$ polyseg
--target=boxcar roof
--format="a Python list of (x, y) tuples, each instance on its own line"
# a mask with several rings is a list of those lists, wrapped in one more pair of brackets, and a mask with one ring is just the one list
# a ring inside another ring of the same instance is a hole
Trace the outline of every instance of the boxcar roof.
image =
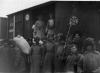
[(6, 16), (8, 16), (12, 15), (26, 11), (29, 11), (34, 10), (38, 8), (42, 7), (53, 4), (53, 3), (60, 2), (64, 3), (68, 2), (72, 4), (74, 4), (79, 7), (82, 6), (80, 7), (84, 6), (88, 6), (89, 8), (92, 7), (96, 8), (100, 8), (100, 1), (64, 1), (56, 0), (52, 0), (54, 1), (49, 1), (38, 5), (27, 8), (16, 12), (12, 13)]
[(35, 6), (34, 6), (21, 10), (7, 15), (8, 16), (14, 15), (18, 13), (25, 12), (23, 11), (33, 10), (37, 8), (39, 8), (45, 6), (50, 5), (56, 1), (49, 1)]

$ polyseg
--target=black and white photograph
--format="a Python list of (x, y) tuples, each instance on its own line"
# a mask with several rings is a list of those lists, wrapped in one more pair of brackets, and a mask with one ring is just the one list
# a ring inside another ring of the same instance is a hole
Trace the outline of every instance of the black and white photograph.
[(100, 73), (100, 1), (98, 0), (93, 0), (95, 1), (85, 0), (56, 0), (0, 0), (0, 73)]

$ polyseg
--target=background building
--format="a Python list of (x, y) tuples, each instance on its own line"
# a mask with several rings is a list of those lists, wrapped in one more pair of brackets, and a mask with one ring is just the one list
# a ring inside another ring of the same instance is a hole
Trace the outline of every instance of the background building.
[(0, 18), (0, 40), (7, 39), (8, 37), (8, 27), (7, 22), (7, 18), (1, 17)]

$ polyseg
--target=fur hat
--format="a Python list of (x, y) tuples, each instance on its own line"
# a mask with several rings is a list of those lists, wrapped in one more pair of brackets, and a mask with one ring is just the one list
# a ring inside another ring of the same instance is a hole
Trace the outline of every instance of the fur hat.
[(94, 39), (90, 37), (89, 37), (85, 39), (84, 44), (84, 48), (88, 47), (86, 46), (90, 46), (94, 47), (94, 43), (95, 45), (94, 40)]

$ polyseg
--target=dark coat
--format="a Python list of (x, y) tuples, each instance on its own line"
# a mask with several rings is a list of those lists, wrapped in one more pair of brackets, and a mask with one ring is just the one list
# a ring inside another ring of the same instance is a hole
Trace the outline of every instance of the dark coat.
[(44, 60), (43, 71), (43, 73), (52, 73), (54, 68), (53, 69), (54, 65), (54, 49), (55, 51), (54, 43), (50, 41), (46, 41), (45, 45), (46, 47), (46, 52)]
[(55, 55), (55, 72), (63, 72), (64, 70), (64, 64), (62, 58), (63, 49), (64, 45), (58, 43), (56, 46)]
[[(92, 73), (97, 69), (98, 69), (99, 66), (100, 68), (100, 53), (98, 51), (94, 51), (92, 52), (88, 52), (84, 54), (83, 61), (83, 71), (86, 73)], [(100, 73), (100, 72), (99, 71), (99, 73)]]
[(32, 61), (31, 66), (31, 73), (41, 73), (40, 67), (41, 63), (41, 46), (39, 45), (35, 45), (33, 46), (32, 47), (32, 51), (33, 49), (32, 56), (32, 60), (31, 63)]

